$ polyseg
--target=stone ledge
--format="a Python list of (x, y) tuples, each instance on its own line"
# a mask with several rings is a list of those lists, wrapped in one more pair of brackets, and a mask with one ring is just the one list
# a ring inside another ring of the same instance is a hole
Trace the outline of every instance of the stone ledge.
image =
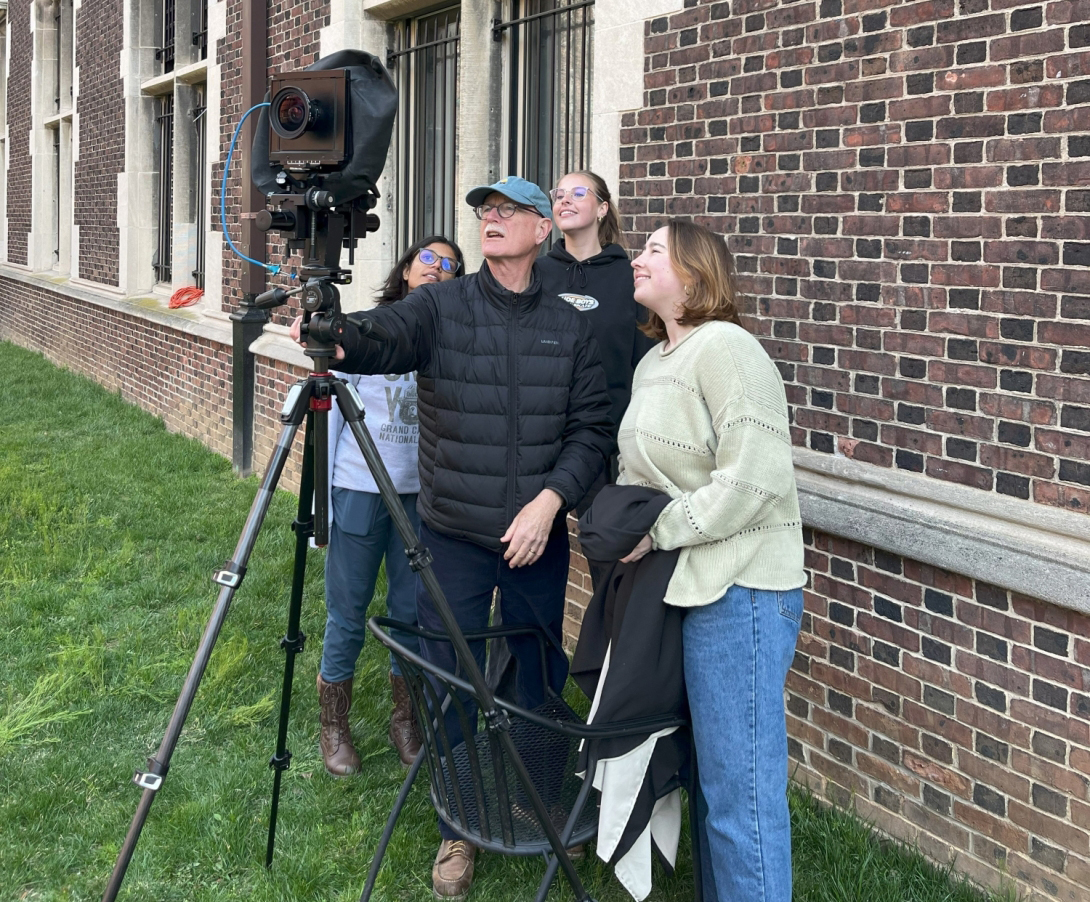
[(895, 470), (889, 470), (796, 447), (793, 451), (802, 517), (806, 526), (983, 581), (1083, 613), (1090, 613), (1090, 517)]
[(153, 293), (138, 296), (126, 297), (111, 286), (99, 286), (83, 280), (60, 278), (54, 275), (31, 273), (3, 264), (0, 268), (0, 278), (18, 282), (35, 289), (47, 291), (97, 306), (156, 323), (165, 327), (230, 346), (232, 342), (232, 328), (227, 314), (220, 311), (202, 309), (204, 305), (174, 309), (168, 308), (167, 297)]

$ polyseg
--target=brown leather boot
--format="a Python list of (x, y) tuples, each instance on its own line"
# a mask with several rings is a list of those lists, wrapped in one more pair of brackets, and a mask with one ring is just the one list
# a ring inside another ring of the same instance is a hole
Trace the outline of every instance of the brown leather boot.
[(409, 690), (404, 678), (391, 673), (390, 680), (394, 705), (390, 721), (388, 735), (397, 752), (403, 766), (410, 767), (415, 759), (421, 747), (421, 740), (414, 717)]
[(320, 745), (325, 767), (332, 776), (344, 776), (357, 773), (360, 768), (360, 759), (352, 741), (348, 716), (351, 707), (353, 679), (330, 683), (324, 681), (319, 673), (317, 680), (320, 708)]
[(433, 894), (436, 899), (446, 902), (457, 902), (466, 898), (473, 879), (476, 848), (465, 840), (448, 840), (444, 839), (441, 843), (433, 868)]

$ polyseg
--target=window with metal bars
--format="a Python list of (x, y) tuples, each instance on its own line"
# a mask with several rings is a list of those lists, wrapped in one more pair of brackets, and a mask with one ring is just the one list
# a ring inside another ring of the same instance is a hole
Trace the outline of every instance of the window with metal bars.
[(60, 113), (71, 110), (72, 105), (72, 76), (74, 29), (73, 6), (71, 0), (59, 0), (54, 6), (53, 14), (55, 41), (55, 54), (53, 84), (54, 90), (54, 113)]
[(198, 18), (198, 30), (193, 32), (192, 37), (192, 45), (198, 48), (198, 59), (203, 60), (207, 58), (208, 11), (207, 0), (200, 0)]
[(591, 109), (591, 80), (593, 60), (593, 0), (512, 0), (512, 20), (494, 22), (493, 37), (498, 40), (507, 31), (510, 80), (508, 135), (508, 170), (539, 184), (547, 192), (563, 174), (588, 167), (590, 159)]
[(52, 206), (51, 215), (53, 244), (53, 266), (59, 266), (61, 259), (61, 181), (62, 177), (61, 166), (61, 138), (59, 124), (52, 131), (53, 170), (52, 175)]
[(205, 170), (206, 162), (206, 136), (207, 120), (206, 111), (206, 85), (197, 86), (197, 104), (193, 110), (193, 122), (196, 133), (196, 149), (197, 153), (196, 174), (194, 181), (194, 190), (196, 194), (196, 267), (192, 272), (195, 286), (204, 289), (205, 279), (205, 257), (207, 205)]
[(397, 228), (399, 253), (424, 235), (439, 234), (454, 239), (455, 213), (456, 140), (460, 7), (453, 7), (428, 15), (397, 23), (397, 49), (387, 54), (387, 65), (394, 73), (400, 95), (401, 109), (397, 121)]
[(162, 45), (156, 52), (156, 59), (162, 63), (163, 73), (167, 73), (173, 71), (175, 67), (175, 48), (176, 26), (177, 19), (176, 14), (176, 0), (164, 0), (162, 16)]
[(156, 117), (157, 128), (159, 169), (157, 182), (158, 208), (158, 239), (157, 250), (153, 266), (157, 283), (171, 283), (172, 277), (173, 212), (174, 98), (172, 94), (159, 98), (159, 111)]

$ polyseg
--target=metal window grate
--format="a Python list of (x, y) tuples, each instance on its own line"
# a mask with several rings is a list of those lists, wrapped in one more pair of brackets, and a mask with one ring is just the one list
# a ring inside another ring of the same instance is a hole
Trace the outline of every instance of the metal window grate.
[(197, 90), (197, 105), (193, 111), (194, 126), (196, 131), (197, 156), (195, 186), (196, 194), (196, 267), (192, 273), (195, 285), (203, 290), (205, 282), (205, 254), (207, 205), (205, 171), (206, 161), (206, 126), (205, 86), (201, 85)]
[(157, 282), (171, 283), (172, 277), (173, 209), (173, 148), (174, 100), (172, 94), (160, 98), (160, 109), (156, 118), (159, 148), (158, 197), (158, 243), (156, 256), (153, 265)]
[(53, 155), (53, 170), (52, 215), (53, 237), (54, 241), (53, 260), (54, 265), (60, 265), (61, 223), (61, 144), (60, 127), (59, 123), (52, 129)]
[(192, 33), (192, 44), (198, 48), (199, 52), (199, 59), (204, 61), (207, 57), (208, 12), (207, 0), (201, 0), (200, 9), (199, 31)]
[(511, 80), (508, 158), (509, 170), (537, 183), (547, 190), (562, 174), (589, 166), (591, 123), (591, 78), (593, 59), (593, 0), (565, 3), (558, 0), (513, 0), (513, 19), (507, 22), (494, 20), (493, 36), (498, 41), (505, 30), (509, 32), (508, 46)]
[(58, 2), (55, 7), (54, 17), (55, 59), (54, 82), (54, 112), (60, 112), (61, 107), (62, 57), (62, 30), (63, 26), (62, 5)]
[(398, 49), (387, 55), (387, 66), (395, 69), (402, 107), (398, 122), (398, 149), (403, 165), (398, 167), (398, 247), (402, 251), (421, 236), (439, 234), (454, 238), (455, 208), (456, 139), (460, 9), (453, 7), (430, 15), (402, 22), (398, 28)]
[(163, 42), (161, 48), (156, 51), (156, 59), (162, 61), (164, 73), (173, 71), (175, 66), (176, 7), (176, 0), (164, 0), (163, 7)]

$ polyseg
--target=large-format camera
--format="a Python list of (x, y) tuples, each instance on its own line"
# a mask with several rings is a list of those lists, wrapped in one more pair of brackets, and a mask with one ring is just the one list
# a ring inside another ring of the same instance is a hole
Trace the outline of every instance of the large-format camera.
[(377, 182), (385, 163), (397, 107), (397, 92), (383, 64), (369, 53), (349, 50), (332, 54), (302, 71), (277, 73), (270, 77), (268, 103), (258, 121), (251, 160), (251, 177), (268, 199), (269, 208), (256, 214), (255, 225), (262, 231), (276, 230), (285, 236), (288, 252), (302, 251), (301, 285), (293, 289), (275, 288), (255, 298), (253, 305), (265, 308), (284, 304), (292, 295), (300, 294), (307, 355), (326, 358), (345, 329), (336, 284), (350, 284), (352, 272), (340, 266), (340, 250), (347, 247), (351, 266), (356, 241), (379, 227), (378, 217), (370, 212), (378, 199)]
[(274, 75), (270, 80), (269, 145), (269, 162), (282, 165), (285, 170), (298, 173), (334, 171), (340, 169), (347, 161), (350, 126), (349, 75), (347, 69), (336, 69), (328, 72), (300, 72)]

